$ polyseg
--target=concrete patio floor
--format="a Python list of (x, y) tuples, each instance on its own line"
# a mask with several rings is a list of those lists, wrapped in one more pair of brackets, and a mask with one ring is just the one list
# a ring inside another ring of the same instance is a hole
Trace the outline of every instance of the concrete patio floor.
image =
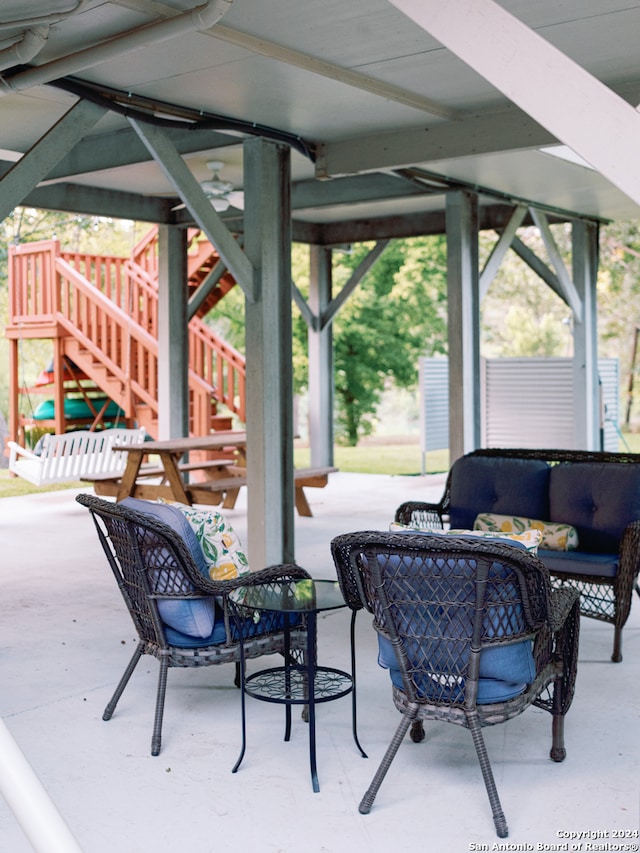
[[(283, 743), (283, 707), (247, 699), (248, 741), (246, 757), (237, 775), (230, 773), (240, 747), (240, 697), (233, 685), (233, 667), (170, 671), (160, 757), (149, 756), (157, 671), (157, 661), (143, 658), (109, 724), (100, 716), (135, 646), (134, 633), (86, 510), (74, 502), (75, 490), (0, 500), (0, 714), (86, 853), (185, 853), (246, 853), (375, 853), (412, 848), (430, 853), (462, 853), (475, 850), (635, 850), (640, 819), (640, 600), (636, 597), (623, 637), (623, 663), (611, 664), (612, 627), (583, 618), (576, 697), (566, 722), (567, 759), (560, 765), (549, 760), (551, 717), (534, 707), (508, 723), (485, 730), (485, 738), (511, 835), (498, 840), (469, 732), (444, 723), (431, 723), (423, 744), (403, 743), (368, 817), (358, 814), (358, 806), (397, 724), (387, 674), (377, 666), (375, 636), (367, 616), (359, 617), (357, 630), (359, 738), (370, 758), (361, 759), (352, 739), (349, 697), (317, 708), (317, 743), (320, 792), (313, 794), (309, 773), (307, 728), (295, 711), (291, 742)], [(445, 477), (383, 477), (337, 473), (324, 490), (307, 490), (314, 518), (296, 518), (296, 557), (317, 578), (335, 578), (328, 544), (335, 534), (362, 529), (385, 529), (402, 499), (439, 499)], [(349, 612), (343, 609), (319, 619), (319, 663), (349, 669)], [(16, 820), (0, 797), (0, 852), (19, 853), (33, 849)], [(227, 516), (242, 538), (246, 538), (246, 505), (243, 497)]]

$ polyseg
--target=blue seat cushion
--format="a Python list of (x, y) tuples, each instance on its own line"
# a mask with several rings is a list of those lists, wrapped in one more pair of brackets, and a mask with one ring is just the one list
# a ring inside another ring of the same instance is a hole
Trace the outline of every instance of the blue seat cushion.
[[(520, 695), (535, 678), (536, 673), (531, 640), (524, 640), (509, 645), (488, 647), (481, 651), (477, 704), (489, 704), (502, 702)], [(398, 689), (404, 689), (393, 646), (389, 640), (378, 634), (379, 653), (378, 658), (379, 665), (389, 670), (392, 682)], [(454, 684), (449, 697), (449, 701), (463, 701), (462, 683)], [(429, 696), (429, 676), (427, 672), (416, 684), (423, 696)], [(439, 687), (436, 692), (442, 697), (443, 690)]]
[[(202, 638), (197, 638), (170, 627), (165, 627), (165, 634), (167, 641), (170, 645), (182, 648), (197, 648), (225, 643), (227, 639), (222, 609), (216, 604), (216, 619), (214, 628), (210, 634)], [(301, 614), (288, 614), (271, 612), (261, 613), (259, 620), (247, 619), (243, 622), (242, 629), (245, 641), (265, 633), (284, 629), (287, 616), (289, 621), (289, 627), (293, 628), (301, 624), (302, 619)], [(240, 641), (240, 629), (233, 621), (230, 626), (230, 639), (232, 643)]]
[(552, 574), (572, 573), (597, 577), (607, 577), (614, 578), (617, 574), (619, 562), (617, 554), (588, 553), (580, 551), (564, 552), (545, 550), (539, 550), (538, 556)]
[(216, 620), (213, 629), (209, 635), (201, 638), (186, 634), (167, 625), (164, 629), (166, 639), (169, 645), (181, 648), (201, 648), (207, 646), (220, 645), (226, 642), (226, 634), (223, 616), (221, 612), (216, 614), (218, 618)]
[[(167, 631), (171, 629), (181, 636), (198, 640), (194, 645), (202, 645), (204, 640), (215, 634), (216, 620), (216, 604), (213, 597), (205, 597), (200, 599), (177, 598), (158, 600), (158, 610), (161, 620), (167, 628), (164, 635), (172, 645), (184, 645), (170, 641)], [(208, 568), (201, 547), (191, 526), (181, 511), (172, 505), (131, 498), (122, 500), (121, 505), (163, 522), (181, 537), (190, 553), (198, 570), (203, 576), (208, 578)], [(222, 623), (222, 639), (217, 642), (224, 642), (224, 623)]]
[[(483, 512), (524, 516), (530, 518), (550, 519), (548, 497), (550, 468), (546, 462), (537, 460), (465, 456), (455, 461), (451, 473), (451, 496), (450, 527), (472, 529), (477, 516)], [(570, 519), (552, 519), (566, 521), (571, 524)]]

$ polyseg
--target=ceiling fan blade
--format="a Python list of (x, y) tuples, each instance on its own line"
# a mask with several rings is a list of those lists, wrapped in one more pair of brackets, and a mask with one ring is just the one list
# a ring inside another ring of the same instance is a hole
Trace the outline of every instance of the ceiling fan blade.
[(235, 191), (231, 191), (227, 196), (227, 200), (229, 201), (230, 205), (239, 210), (244, 210), (244, 192), (240, 190)]
[[(214, 209), (218, 212), (224, 212), (230, 205), (230, 200), (225, 196), (215, 196), (207, 195), (209, 200)], [(171, 208), (171, 212), (185, 209), (187, 206), (184, 202)], [(239, 205), (233, 205), (237, 207)]]
[(211, 204), (216, 212), (224, 212), (229, 206), (229, 199), (225, 196), (209, 196), (209, 200)]

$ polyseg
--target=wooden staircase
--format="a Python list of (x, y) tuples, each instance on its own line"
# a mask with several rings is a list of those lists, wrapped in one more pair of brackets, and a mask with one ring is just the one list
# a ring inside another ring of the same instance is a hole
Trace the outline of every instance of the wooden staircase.
[[(9, 322), (5, 332), (10, 341), (10, 438), (24, 442), (24, 427), (30, 418), (19, 411), (19, 340), (27, 338), (51, 339), (54, 343), (55, 413), (54, 432), (64, 432), (68, 426), (64, 416), (64, 395), (69, 392), (69, 383), (63, 382), (63, 365), (68, 365), (83, 379), (70, 389), (88, 396), (86, 388), (99, 391), (121, 407), (127, 426), (143, 426), (151, 436), (157, 435), (158, 407), (158, 274), (157, 229), (153, 229), (135, 248), (130, 258), (65, 252), (55, 240), (31, 243), (9, 248)], [(224, 272), (189, 324), (189, 432), (194, 435), (204, 435), (218, 428), (229, 428), (233, 417), (245, 422), (245, 358), (209, 328), (202, 318), (236, 283), (228, 272)], [(193, 293), (220, 260), (213, 246), (196, 231), (190, 233), (187, 288)]]

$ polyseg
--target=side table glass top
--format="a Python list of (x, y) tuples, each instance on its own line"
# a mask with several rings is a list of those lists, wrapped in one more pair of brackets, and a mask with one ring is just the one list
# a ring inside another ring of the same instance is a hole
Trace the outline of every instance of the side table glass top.
[(237, 588), (230, 593), (230, 597), (236, 605), (258, 611), (263, 610), (279, 612), (317, 612), (341, 608), (346, 606), (338, 581), (325, 580), (301, 579), (284, 582), (276, 582)]

